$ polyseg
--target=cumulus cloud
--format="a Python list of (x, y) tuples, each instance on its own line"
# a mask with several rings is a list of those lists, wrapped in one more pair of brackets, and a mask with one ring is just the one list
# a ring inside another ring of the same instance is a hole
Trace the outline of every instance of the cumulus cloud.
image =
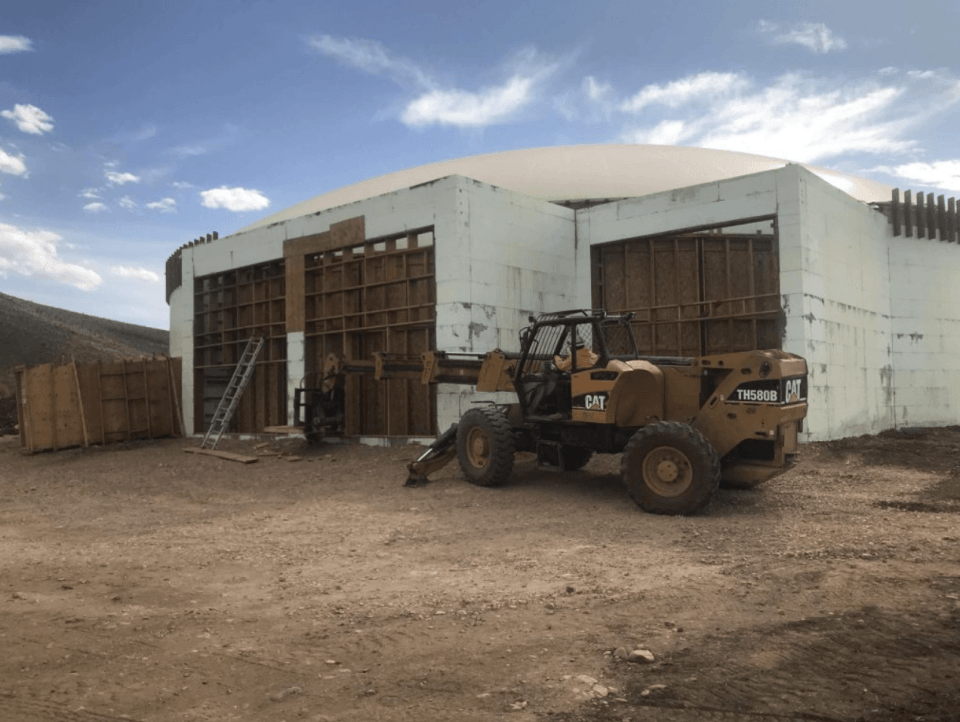
[(162, 213), (176, 212), (176, 200), (168, 197), (160, 200), (145, 204), (148, 209), (156, 210)]
[(124, 196), (118, 201), (118, 205), (123, 208), (128, 209), (132, 209), (137, 207), (137, 203), (133, 199), (128, 196)]
[(97, 213), (107, 211), (108, 207), (104, 203), (100, 202), (94, 202), (83, 206), (83, 210), (90, 213)]
[(929, 162), (913, 162), (892, 167), (888, 166), (882, 166), (872, 170), (894, 175), (919, 184), (949, 191), (960, 191), (960, 159)]
[(0, 54), (9, 54), (19, 52), (32, 51), (32, 42), (29, 38), (22, 36), (14, 36), (0, 35)]
[(88, 188), (82, 190), (78, 195), (83, 198), (95, 200), (99, 200), (101, 198), (100, 193), (100, 189), (94, 188)]
[(21, 176), (26, 175), (27, 169), (23, 155), (15, 156), (9, 154), (0, 148), (0, 172)]
[(374, 40), (359, 38), (340, 38), (324, 34), (308, 38), (308, 44), (323, 54), (351, 67), (376, 75), (386, 76), (401, 84), (412, 82), (423, 87), (433, 87), (434, 83), (427, 73), (410, 60), (393, 54), (382, 44)]
[[(664, 118), (647, 127), (633, 128), (624, 133), (624, 140), (641, 143), (683, 144), (781, 157), (800, 162), (812, 162), (849, 153), (898, 153), (914, 148), (915, 142), (903, 137), (906, 129), (919, 121), (928, 110), (897, 106), (907, 90), (903, 86), (866, 83), (837, 87), (835, 82), (787, 73), (765, 87), (757, 87), (744, 76), (726, 84), (726, 91), (693, 108), (678, 106), (681, 117)], [(689, 83), (677, 82), (664, 87), (692, 87), (700, 84), (694, 77)], [(679, 93), (677, 97), (684, 95), (693, 106), (694, 95)], [(945, 105), (955, 100), (944, 96)]]
[(3, 110), (0, 115), (15, 122), (20, 130), (27, 133), (39, 135), (52, 130), (54, 126), (52, 117), (36, 106), (16, 104), (13, 110)]
[(480, 127), (504, 122), (530, 101), (534, 83), (534, 78), (515, 75), (503, 85), (474, 92), (459, 90), (436, 90), (428, 92), (410, 103), (401, 114), (401, 121), (410, 126), (421, 127), (433, 124), (467, 127)]
[(92, 290), (101, 284), (103, 279), (94, 270), (66, 261), (59, 256), (58, 244), (63, 240), (58, 234), (43, 230), (28, 231), (10, 224), (0, 223), (0, 276), (12, 271), (24, 276), (42, 278), (70, 285), (85, 291)]
[(832, 51), (841, 51), (847, 49), (847, 43), (843, 38), (834, 34), (832, 30), (822, 23), (804, 22), (785, 27), (777, 23), (760, 20), (758, 26), (758, 32), (769, 37), (770, 42), (777, 45), (792, 44), (799, 45), (806, 48), (816, 54), (825, 54)]
[(628, 112), (639, 112), (647, 106), (655, 104), (675, 108), (695, 100), (706, 101), (714, 97), (721, 96), (746, 87), (748, 81), (740, 75), (731, 73), (706, 72), (675, 80), (664, 85), (654, 84), (646, 86), (635, 95), (622, 103), (621, 109)]
[(123, 278), (128, 278), (146, 281), (153, 283), (160, 283), (161, 279), (160, 275), (155, 272), (149, 270), (141, 267), (137, 267), (119, 266), (113, 266), (110, 270), (113, 275)]
[(140, 177), (128, 172), (119, 172), (111, 170), (107, 170), (105, 173), (105, 177), (110, 185), (123, 185), (127, 183), (136, 183), (140, 181)]
[(200, 193), (203, 206), (209, 208), (223, 208), (231, 211), (238, 212), (263, 209), (269, 206), (270, 201), (260, 191), (238, 187), (229, 187), (223, 186), (218, 188), (206, 190)]

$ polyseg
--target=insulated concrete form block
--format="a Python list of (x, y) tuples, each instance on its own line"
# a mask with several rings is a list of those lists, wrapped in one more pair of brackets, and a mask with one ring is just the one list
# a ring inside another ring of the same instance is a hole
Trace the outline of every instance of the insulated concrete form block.
[(301, 332), (288, 332), (287, 337), (287, 380), (288, 418), (291, 424), (295, 416), (295, 410), (293, 404), (296, 389), (300, 386), (301, 380), (306, 377), (305, 358), (305, 334)]
[[(818, 395), (825, 388), (833, 389), (833, 402), (828, 406), (810, 405), (809, 439), (823, 439), (877, 432), (894, 426), (893, 408), (878, 406), (878, 399), (886, 398), (892, 378), (893, 359), (890, 349), (890, 285), (887, 252), (888, 231), (885, 218), (876, 211), (841, 192), (804, 169), (797, 167), (797, 199), (800, 205), (801, 282), (805, 317), (811, 320), (805, 330), (808, 363), (824, 365), (827, 371), (810, 380), (811, 394)], [(781, 252), (785, 246), (781, 235)]]
[[(456, 348), (446, 348), (439, 328), (450, 324), (438, 311), (438, 345), (441, 349), (485, 353), (492, 336), (481, 330), (487, 328), (517, 329), (529, 314), (561, 310), (574, 304), (577, 277), (575, 252), (574, 215), (572, 210), (458, 176), (455, 207), (458, 242), (446, 246), (438, 239), (436, 251), (438, 284), (454, 276), (459, 282), (460, 300), (471, 305), (474, 313), (470, 321), (475, 332), (466, 335), (466, 348), (463, 333), (457, 333)], [(548, 290), (565, 301), (560, 308), (544, 308), (542, 293)], [(451, 295), (448, 288), (444, 297)]]
[(194, 267), (194, 251), (196, 247), (188, 247), (181, 250), (182, 272), (182, 282), (180, 287), (171, 294), (170, 307), (171, 353), (173, 349), (174, 336), (178, 345), (182, 372), (180, 398), (185, 435), (195, 434), (193, 410), (194, 406), (194, 311), (194, 282), (195, 278)]
[(890, 239), (891, 317), (893, 358), (895, 367), (895, 399), (897, 423), (901, 425), (929, 425), (956, 424), (960, 408), (960, 370), (957, 365), (960, 352), (960, 282), (960, 246), (935, 240), (897, 237)]

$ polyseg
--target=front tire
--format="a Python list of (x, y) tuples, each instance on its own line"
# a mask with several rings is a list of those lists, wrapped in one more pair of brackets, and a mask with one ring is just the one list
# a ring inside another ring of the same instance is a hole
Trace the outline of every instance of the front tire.
[(480, 486), (488, 487), (499, 486), (505, 482), (512, 472), (514, 462), (515, 448), (511, 424), (500, 410), (493, 406), (485, 406), (471, 409), (464, 414), (459, 424), (457, 432), (457, 449), (458, 461), (465, 476), (470, 483)]
[(621, 468), (623, 478), (634, 501), (647, 512), (658, 514), (684, 515), (696, 513), (707, 505), (717, 490), (720, 479), (720, 461), (710, 442), (699, 432), (688, 425), (675, 422), (660, 422), (643, 428), (636, 432), (627, 444), (622, 455)]

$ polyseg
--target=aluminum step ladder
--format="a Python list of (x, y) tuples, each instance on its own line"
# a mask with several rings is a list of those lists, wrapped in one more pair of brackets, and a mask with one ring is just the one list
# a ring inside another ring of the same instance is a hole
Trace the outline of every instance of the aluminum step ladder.
[(208, 448), (215, 449), (221, 437), (229, 425), (240, 398), (254, 371), (256, 359), (265, 340), (263, 336), (250, 338), (243, 352), (231, 379), (218, 406), (200, 448), (207, 448), (208, 441), (212, 439), (212, 443)]

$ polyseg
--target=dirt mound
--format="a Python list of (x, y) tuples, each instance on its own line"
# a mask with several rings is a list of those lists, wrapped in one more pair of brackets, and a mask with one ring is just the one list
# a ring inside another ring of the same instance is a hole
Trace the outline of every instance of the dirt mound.
[(10, 431), (16, 422), (16, 408), (11, 398), (14, 394), (14, 377), (12, 369), (21, 364), (32, 366), (74, 358), (79, 363), (114, 360), (120, 358), (169, 353), (169, 331), (115, 321), (30, 302), (0, 293), (0, 434)]

